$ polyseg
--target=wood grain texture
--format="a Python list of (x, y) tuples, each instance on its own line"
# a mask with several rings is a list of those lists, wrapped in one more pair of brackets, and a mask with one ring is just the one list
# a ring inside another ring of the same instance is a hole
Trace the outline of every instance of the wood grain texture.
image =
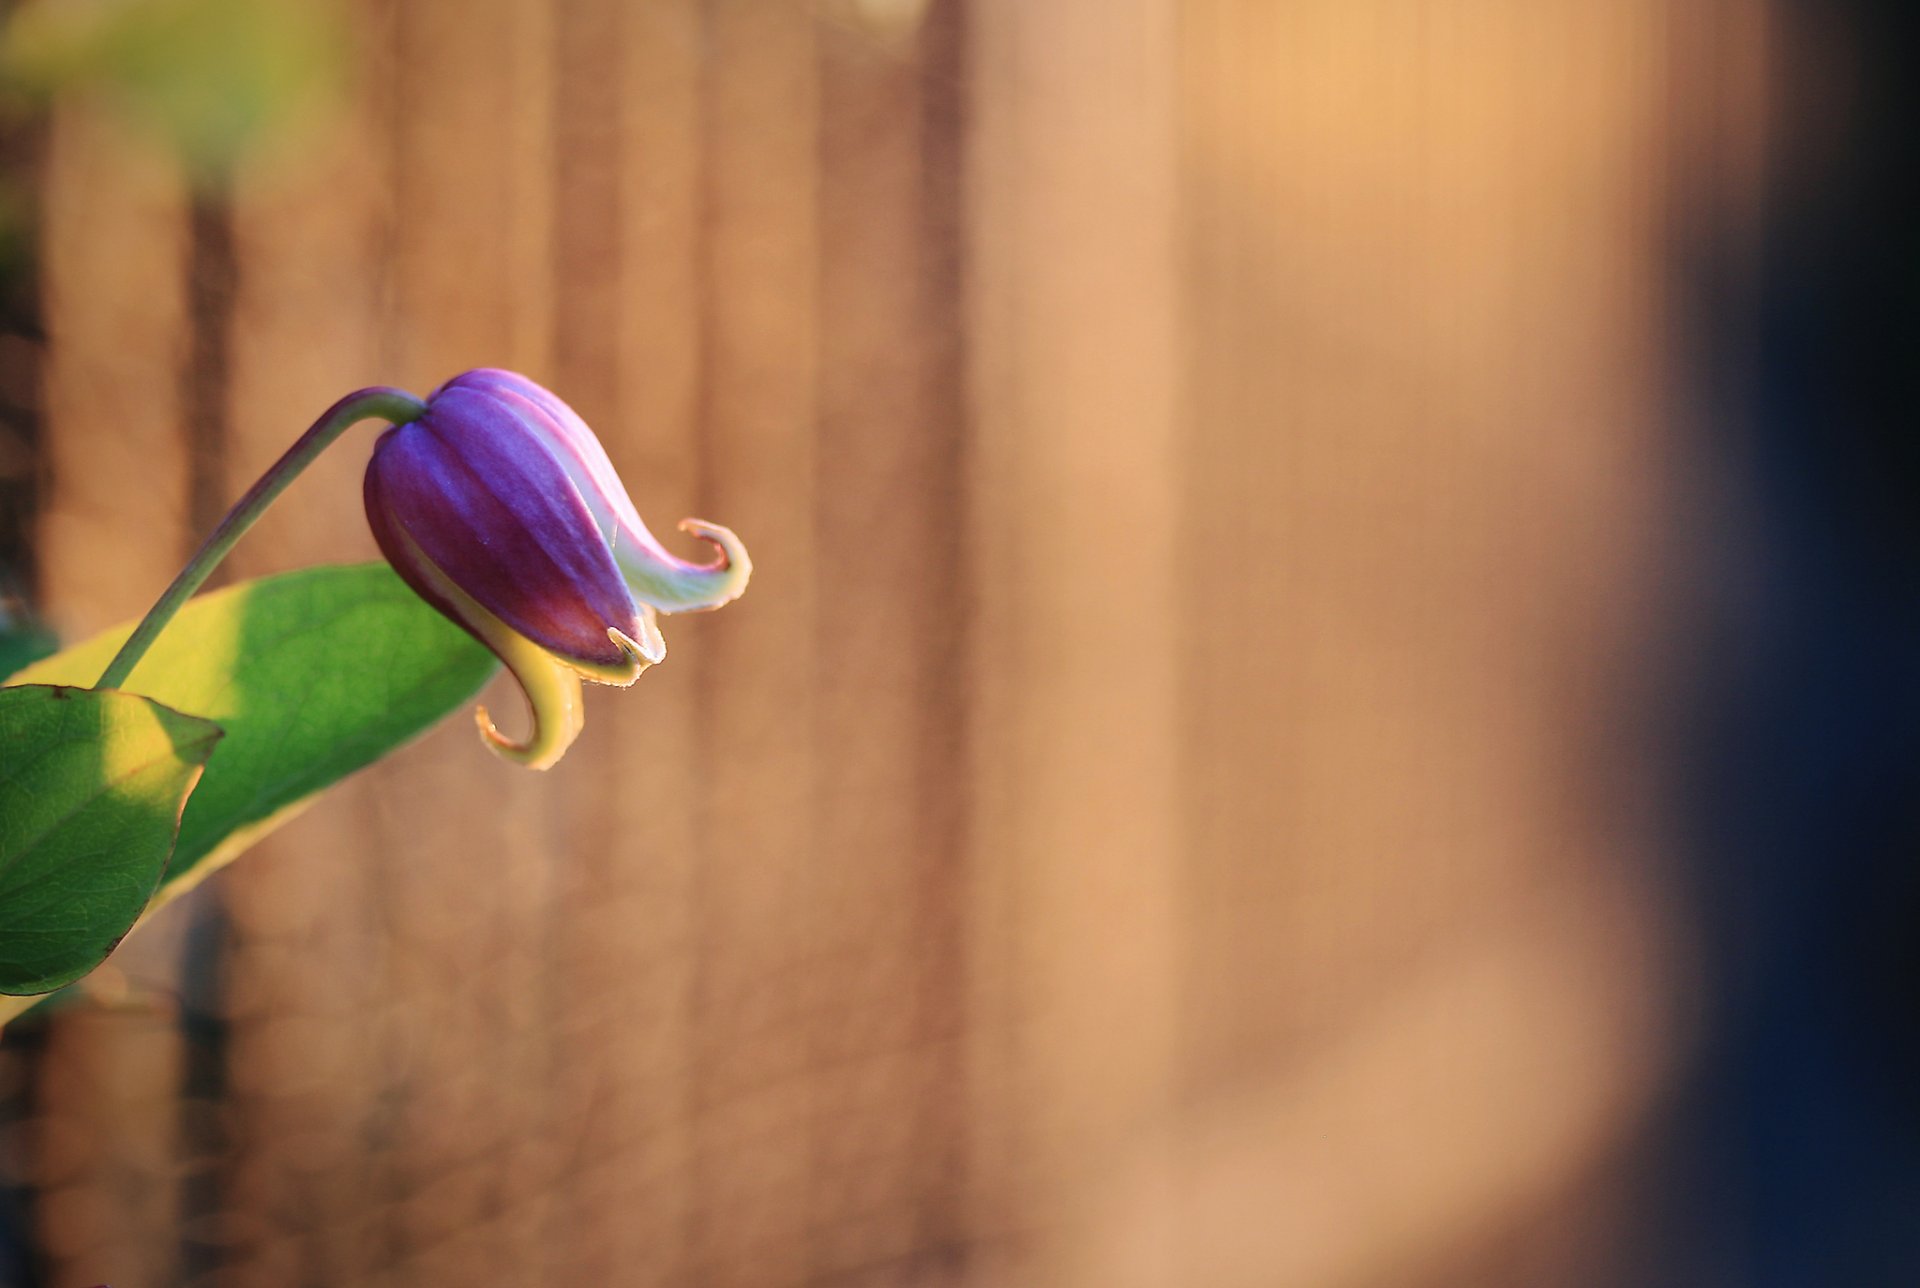
[[(391, 1152), (374, 1148), (395, 1067), (385, 1008), (390, 948), (380, 906), (383, 856), (363, 839), (376, 834), (379, 784), (360, 779), (335, 791), (314, 820), (270, 837), (244, 865), (197, 897), (218, 896), (227, 918), (225, 1097), (233, 1114), (219, 1208), (191, 1226), (207, 1281), (235, 1285), (271, 1284), (304, 1274), (345, 1282), (375, 1282), (392, 1251), (386, 1217), (395, 1182)], [(312, 419), (345, 390), (397, 377), (384, 343), (382, 283), (391, 210), (386, 191), (390, 149), (381, 145), (393, 55), (376, 27), (358, 42), (369, 95), (312, 146), (300, 166), (271, 162), (248, 168), (233, 184), (228, 210), (238, 272), (227, 367), (225, 454), (220, 475), (224, 496), (238, 496)], [(321, 459), (252, 532), (233, 557), (237, 573), (258, 575), (317, 561), (377, 558), (361, 516), (359, 477), (374, 428), (367, 425)]]
[[(591, 693), (595, 752), (553, 785), (568, 793), (560, 914), (566, 932), (555, 937), (555, 1127), (570, 1134), (569, 1193), (548, 1253), (553, 1283), (621, 1280), (648, 1286), (687, 1282), (692, 1201), (692, 933), (700, 855), (694, 823), (702, 775), (694, 739), (699, 720), (696, 647), (669, 621), (669, 660), (628, 693)], [(563, 197), (556, 212), (556, 286), (561, 302), (555, 381), (600, 433), (641, 509), (662, 529), (698, 508), (700, 336), (700, 6), (692, 3), (628, 6), (595, 2), (563, 12), (556, 171)]]
[(47, 1264), (47, 1282), (57, 1288), (87, 1288), (108, 1277), (117, 1284), (162, 1285), (178, 1281), (177, 1232), (180, 1216), (178, 1105), (183, 1042), (171, 1007), (102, 1008), (69, 1016), (50, 1030), (44, 1052), (36, 1126), (36, 1234)]
[(701, 625), (698, 653), (703, 703), (695, 755), (705, 771), (697, 821), (701, 858), (694, 938), (692, 1078), (694, 1138), (691, 1268), (699, 1278), (733, 1288), (784, 1275), (811, 1276), (817, 1266), (811, 1215), (820, 1080), (813, 1074), (812, 1029), (824, 1001), (814, 971), (827, 930), (814, 889), (816, 685), (817, 676), (815, 499), (818, 419), (819, 105), (816, 27), (804, 6), (718, 0), (706, 10), (703, 101), (703, 423), (707, 446), (701, 500), (769, 553), (757, 560), (753, 602)]
[(91, 633), (138, 611), (157, 597), (192, 544), (187, 528), (190, 485), (186, 433), (181, 414), (182, 373), (189, 342), (186, 270), (189, 252), (189, 196), (178, 168), (150, 151), (115, 118), (82, 101), (57, 110), (52, 123), (43, 198), (48, 212), (43, 265), (49, 345), (45, 374), (49, 431), (45, 443), (47, 482), (38, 550), (45, 611), (63, 635)]
[[(291, 829), (235, 891), (236, 1064), (248, 1065), (248, 1142), (227, 1227), (242, 1233), (224, 1282), (264, 1282), (304, 1265), (377, 1282), (463, 1282), (481, 1268), (526, 1282), (771, 1283), (945, 1275), (955, 1234), (958, 1057), (954, 713), (937, 702), (955, 675), (958, 517), (954, 219), (928, 206), (953, 168), (952, 79), (926, 87), (938, 40), (780, 5), (632, 6), (586, 0), (544, 11), (509, 6), (476, 25), (404, 6), (368, 24), (372, 64), (411, 70), (368, 101), (333, 166), (245, 195), (235, 214), (243, 268), (235, 425), (262, 422), (268, 373), (352, 356), (379, 378), (420, 388), (478, 361), (516, 366), (562, 390), (595, 425), (661, 533), (682, 513), (722, 518), (767, 550), (752, 596), (726, 615), (668, 621), (671, 660), (630, 692), (593, 691), (588, 735), (562, 770), (535, 783), (483, 757), (465, 728), (450, 729), (326, 806), (330, 824)], [(261, 561), (320, 557), (363, 540), (339, 500), (362, 453), (345, 450), (252, 549)], [(303, 1042), (356, 1071), (284, 1094), (278, 1083)], [(323, 1117), (359, 1123), (359, 1149), (278, 1149)], [(518, 119), (475, 134), (473, 123), (545, 94), (544, 137)], [(325, 298), (329, 262), (361, 263), (372, 286)], [(312, 345), (294, 316), (340, 320), (339, 345)], [(483, 999), (461, 984), (476, 953), (498, 977)], [(488, 66), (519, 88), (482, 94), (466, 76)], [(317, 213), (308, 198), (330, 185), (350, 199)], [(488, 882), (462, 876), (484, 852)], [(547, 71), (515, 65), (545, 49)], [(831, 719), (809, 714), (832, 691)]]
[[(43, 180), (42, 284), (48, 339), (44, 368), (43, 503), (35, 542), (44, 614), (66, 639), (82, 636), (141, 612), (160, 593), (190, 549), (195, 455), (184, 413), (184, 371), (190, 347), (191, 198), (180, 170), (97, 103), (77, 100), (59, 106), (50, 123)], [(185, 923), (176, 917), (120, 951), (97, 983), (109, 994), (135, 994), (131, 1010), (55, 1019), (38, 1081), (44, 1150), (36, 1168), (43, 1195), (38, 1221), (52, 1284), (91, 1285), (108, 1276), (129, 1284), (165, 1284), (177, 1274), (178, 1170), (176, 1117), (184, 1049), (165, 998), (176, 984)]]
[(1181, 697), (1188, 834), (1179, 1173), (1187, 1204), (1187, 1274), (1217, 1284), (1448, 1283), (1448, 1262), (1493, 1245), (1514, 1257), (1540, 1227), (1562, 1226), (1534, 1282), (1607, 1284), (1634, 1279), (1610, 1259), (1635, 1243), (1604, 1194), (1671, 1060), (1679, 957), (1652, 798), (1644, 702), (1667, 447), (1662, 258), (1665, 5), (1507, 4), (1258, 6), (1228, 1), (1188, 5), (1181, 121), (1192, 346), (1182, 545), (1196, 556), (1179, 605), (1194, 631)]
[[(1067, 3), (980, 3), (975, 8), (969, 325), (974, 345), (973, 600), (977, 613), (971, 666), (976, 1064), (981, 1069), (975, 1165), (985, 1228), (1006, 1240), (991, 1262), (996, 1283), (1118, 1286), (1175, 1282), (1169, 1206), (1143, 1203), (1124, 1230), (1105, 1224), (1094, 1209), (1119, 1148), (1145, 1148), (1169, 1110), (1175, 1070), (1179, 844), (1175, 707), (1180, 327), (1177, 268), (1175, 115), (1177, 7), (1167, 0)], [(1139, 1183), (1154, 1192), (1168, 1177), (1142, 1160)]]
[[(169, 576), (195, 495), (236, 493), (333, 396), (375, 381), (425, 390), (472, 365), (514, 366), (560, 391), (595, 427), (659, 536), (688, 514), (735, 526), (756, 554), (753, 589), (724, 613), (667, 619), (669, 659), (628, 691), (589, 689), (586, 733), (555, 772), (535, 777), (490, 758), (459, 719), (316, 808), (219, 883), (229, 921), (220, 1201), (185, 1225), (187, 1262), (209, 1284), (1147, 1288), (1630, 1282), (1649, 1110), (1685, 1049), (1673, 999), (1688, 977), (1646, 764), (1647, 663), (1673, 518), (1671, 229), (1719, 227), (1760, 168), (1757, 4), (1714, 0), (1746, 36), (1691, 79), (1705, 20), (1658, 3), (1349, 0), (365, 0), (353, 10), (364, 73), (350, 112), (298, 157), (247, 169), (215, 211), (233, 254), (218, 457), (193, 457), (181, 421), (192, 219), (177, 183), (72, 112), (56, 123), (49, 170), (50, 506), (40, 541), (51, 608), (75, 626), (131, 612)], [(371, 555), (357, 497), (367, 429), (312, 472), (242, 548), (243, 573)], [(511, 727), (520, 699), (502, 682), (486, 698)]]

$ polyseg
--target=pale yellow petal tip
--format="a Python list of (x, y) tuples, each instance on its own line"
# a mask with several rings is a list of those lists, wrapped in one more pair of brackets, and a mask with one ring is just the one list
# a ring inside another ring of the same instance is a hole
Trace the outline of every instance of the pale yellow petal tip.
[(558, 763), (580, 732), (580, 722), (542, 722), (537, 719), (531, 736), (524, 742), (517, 741), (501, 733), (494, 724), (485, 706), (481, 705), (475, 708), (476, 723), (483, 740), (496, 754), (525, 768), (543, 771)]
[(617, 628), (607, 627), (607, 636), (620, 651), (622, 660), (618, 664), (606, 665), (584, 662), (577, 659), (559, 659), (560, 663), (590, 682), (621, 688), (629, 687), (652, 665), (664, 658), (664, 642), (656, 628), (648, 624), (640, 631), (641, 641), (637, 641)]
[(527, 700), (531, 727), (527, 740), (518, 742), (497, 731), (484, 705), (476, 708), (476, 721), (484, 741), (501, 756), (531, 769), (545, 770), (558, 762), (581, 733), (584, 725), (584, 707), (579, 676), (527, 642), (515, 649), (525, 655), (508, 663)]
[[(614, 628), (609, 628), (608, 635), (627, 656), (634, 665), (631, 677), (620, 683), (619, 687), (628, 687), (646, 670), (664, 660), (664, 647), (653, 649)], [(663, 646), (664, 640), (658, 642)]]
[(638, 672), (664, 661), (667, 655), (666, 641), (659, 627), (657, 611), (650, 605), (642, 604), (639, 609), (640, 630), (637, 637), (629, 636), (616, 628), (608, 628), (608, 636), (630, 659), (638, 664)]

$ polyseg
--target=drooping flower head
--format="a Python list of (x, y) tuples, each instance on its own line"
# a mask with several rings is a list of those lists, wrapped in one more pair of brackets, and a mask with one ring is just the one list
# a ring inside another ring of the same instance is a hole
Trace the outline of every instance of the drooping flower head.
[(571, 409), (543, 387), (513, 372), (481, 368), (455, 377), (433, 391), (420, 418), (385, 431), (374, 449), (363, 487), (369, 524), (387, 560), (417, 593), (499, 656), (526, 694), (534, 723), (529, 738), (518, 743), (497, 731), (483, 706), (476, 713), (483, 737), (500, 753), (537, 769), (556, 763), (581, 730), (581, 678), (625, 687), (666, 654), (657, 614), (717, 608), (744, 591), (752, 568), (744, 546), (729, 529), (689, 518), (678, 526), (717, 547), (714, 561), (695, 565), (668, 552), (646, 528), (595, 435)]

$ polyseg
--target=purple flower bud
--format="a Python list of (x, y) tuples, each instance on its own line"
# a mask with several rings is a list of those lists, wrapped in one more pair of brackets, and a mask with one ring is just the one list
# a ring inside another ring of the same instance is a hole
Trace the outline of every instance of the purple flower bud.
[(579, 678), (625, 686), (666, 655), (656, 613), (715, 608), (741, 594), (752, 570), (745, 548), (729, 530), (689, 519), (680, 526), (716, 546), (718, 557), (705, 566), (681, 560), (664, 549), (643, 524), (598, 440), (576, 414), (549, 391), (514, 373), (484, 368), (459, 375), (433, 392), (420, 419), (387, 430), (376, 445), (365, 479), (366, 510), (375, 539), (396, 571), (418, 594), (500, 656), (530, 701), (534, 730), (524, 743), (500, 735), (482, 707), (476, 712), (484, 738), (502, 754), (539, 769), (557, 762), (583, 723)]

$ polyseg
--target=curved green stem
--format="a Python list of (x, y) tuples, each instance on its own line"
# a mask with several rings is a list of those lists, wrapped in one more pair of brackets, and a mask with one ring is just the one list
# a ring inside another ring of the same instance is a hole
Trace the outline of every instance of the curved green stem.
[(398, 424), (414, 421), (427, 410), (424, 402), (403, 391), (386, 387), (370, 387), (346, 396), (325, 412), (249, 490), (226, 515), (138, 625), (104, 671), (96, 688), (118, 688), (134, 669), (159, 634), (264, 511), (313, 460), (352, 425), (369, 418), (380, 418)]

